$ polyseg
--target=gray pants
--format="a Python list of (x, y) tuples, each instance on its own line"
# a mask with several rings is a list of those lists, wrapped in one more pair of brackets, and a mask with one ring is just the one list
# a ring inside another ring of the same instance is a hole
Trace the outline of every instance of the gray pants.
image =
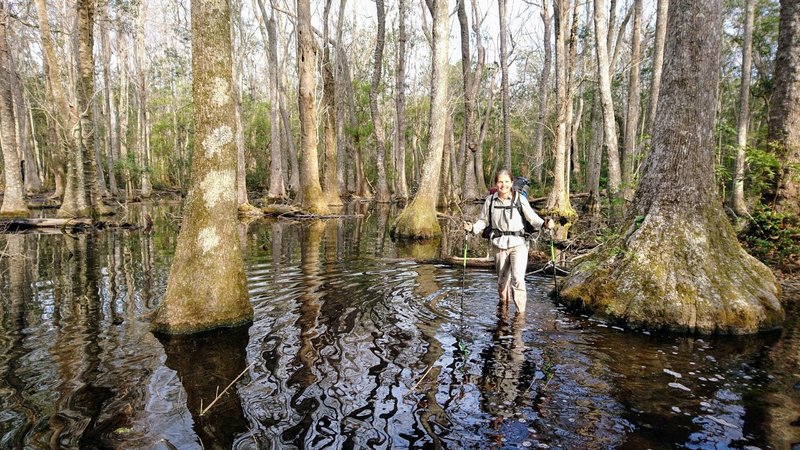
[(508, 249), (503, 249), (493, 248), (496, 268), (498, 277), (498, 291), (501, 302), (508, 302), (510, 296), (513, 299), (519, 312), (524, 312), (526, 308), (526, 294), (525, 277), (528, 255), (528, 245), (519, 245)]

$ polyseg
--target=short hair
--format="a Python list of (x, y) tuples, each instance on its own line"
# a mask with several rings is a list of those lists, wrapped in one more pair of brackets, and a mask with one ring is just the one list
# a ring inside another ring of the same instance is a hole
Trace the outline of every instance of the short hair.
[(506, 175), (511, 180), (513, 180), (513, 176), (510, 169), (503, 168), (498, 171), (495, 175), (494, 181), (496, 184), (498, 180), (501, 175)]

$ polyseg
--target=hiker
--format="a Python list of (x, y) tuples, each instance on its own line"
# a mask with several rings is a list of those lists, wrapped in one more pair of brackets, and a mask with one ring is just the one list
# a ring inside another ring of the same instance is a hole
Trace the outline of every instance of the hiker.
[(534, 229), (546, 228), (551, 229), (555, 226), (551, 218), (543, 219), (533, 211), (526, 197), (512, 189), (512, 176), (509, 169), (501, 169), (495, 176), (496, 192), (487, 196), (478, 219), (473, 223), (466, 220), (463, 224), (465, 232), (482, 235), (489, 239), (494, 257), (498, 280), (498, 290), (501, 303), (507, 303), (511, 295), (519, 312), (524, 313), (526, 306), (526, 295), (525, 276), (528, 257), (528, 242), (525, 235), (525, 225), (522, 215)]

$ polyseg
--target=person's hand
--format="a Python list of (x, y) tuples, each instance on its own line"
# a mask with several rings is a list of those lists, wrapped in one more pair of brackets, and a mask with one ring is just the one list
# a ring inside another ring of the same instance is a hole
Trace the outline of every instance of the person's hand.
[(468, 233), (472, 232), (473, 228), (473, 226), (472, 222), (468, 221), (464, 221), (462, 225), (463, 228), (466, 233)]
[(543, 227), (548, 230), (552, 230), (555, 226), (555, 222), (550, 216), (544, 218), (544, 220)]

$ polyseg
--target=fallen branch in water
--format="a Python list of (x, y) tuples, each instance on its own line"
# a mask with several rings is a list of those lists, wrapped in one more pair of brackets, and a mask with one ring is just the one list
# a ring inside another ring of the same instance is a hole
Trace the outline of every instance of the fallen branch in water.
[(244, 369), (222, 392), (218, 392), (215, 398), (207, 407), (203, 408), (202, 403), (202, 398), (201, 401), (201, 407), (200, 416), (205, 415), (210, 409), (237, 381), (251, 368), (252, 368), (255, 363), (252, 363)]

